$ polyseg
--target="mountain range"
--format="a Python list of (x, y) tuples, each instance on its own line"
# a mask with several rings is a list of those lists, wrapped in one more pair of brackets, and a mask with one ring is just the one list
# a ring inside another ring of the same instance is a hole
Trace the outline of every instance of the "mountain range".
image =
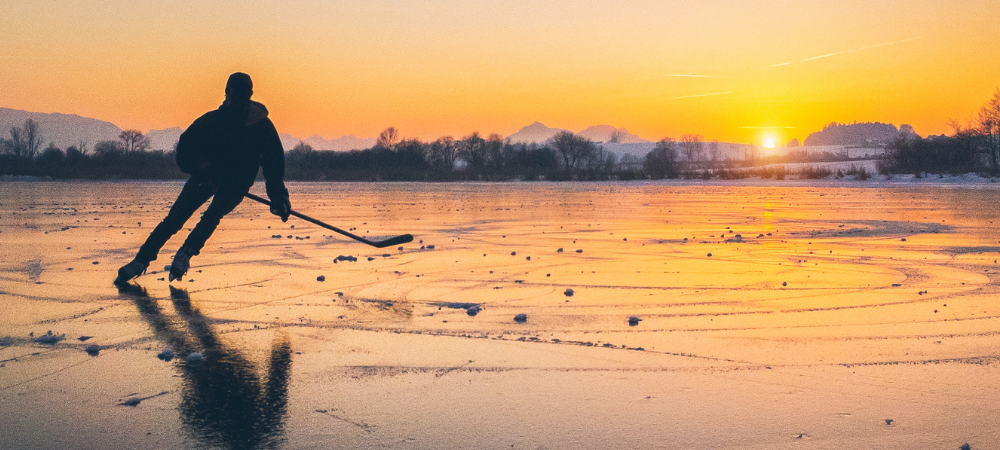
[[(26, 119), (31, 118), (38, 123), (44, 146), (51, 142), (59, 148), (78, 146), (82, 143), (91, 149), (97, 142), (117, 139), (123, 129), (112, 123), (71, 114), (32, 112), (0, 107), (0, 137), (6, 138), (10, 128), (23, 126)], [(316, 150), (326, 150), (343, 151), (372, 148), (375, 144), (378, 138), (361, 138), (349, 135), (334, 139), (327, 139), (320, 136), (314, 136), (304, 139), (283, 133), (279, 135), (285, 151), (290, 150), (301, 142), (309, 145)], [(623, 128), (618, 128), (608, 125), (597, 125), (588, 128), (576, 134), (596, 142), (610, 142), (615, 134), (619, 143), (650, 143)], [(536, 121), (507, 137), (508, 141), (516, 143), (543, 143), (561, 131), (568, 131), (558, 128), (550, 128)], [(151, 130), (143, 134), (149, 138), (152, 150), (172, 150), (183, 130), (180, 126), (171, 128)]]
[[(651, 142), (628, 132), (625, 128), (616, 128), (610, 125), (596, 125), (588, 128), (575, 134), (595, 142), (604, 143), (611, 143), (613, 138), (617, 137), (617, 143), (647, 143)], [(506, 137), (511, 143), (543, 143), (560, 132), (569, 130), (548, 127), (537, 121)]]
[(65, 148), (85, 142), (91, 149), (97, 141), (117, 139), (122, 130), (112, 123), (70, 114), (53, 113), (49, 114), (31, 112), (6, 108), (0, 108), (0, 137), (10, 139), (9, 131), (13, 126), (21, 127), (29, 117), (38, 124), (39, 131), (42, 136), (43, 147), (53, 141), (59, 148)]
[[(71, 114), (32, 112), (0, 107), (0, 138), (9, 138), (9, 130), (13, 127), (21, 127), (29, 117), (38, 124), (44, 147), (50, 143), (64, 149), (70, 146), (78, 146), (82, 143), (92, 149), (95, 144), (101, 141), (117, 140), (123, 129), (112, 123)], [(330, 140), (316, 135), (305, 140), (285, 133), (279, 135), (284, 149), (289, 150), (303, 142), (318, 150), (329, 150), (342, 151), (370, 148), (376, 144), (377, 138), (360, 138), (350, 135)], [(152, 150), (172, 150), (184, 129), (178, 127), (153, 130), (143, 134), (149, 138)]]

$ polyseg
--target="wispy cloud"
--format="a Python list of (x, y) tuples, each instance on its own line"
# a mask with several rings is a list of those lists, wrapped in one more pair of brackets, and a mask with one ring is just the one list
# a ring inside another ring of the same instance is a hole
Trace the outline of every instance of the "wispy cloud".
[(846, 54), (892, 45), (903, 43), (923, 38), (927, 35), (923, 35), (890, 42), (882, 43), (839, 52), (830, 53), (806, 58), (796, 62), (787, 62), (769, 65), (773, 67), (785, 66), (797, 63), (805, 62)]
[(739, 126), (736, 128), (745, 129), (793, 129), (797, 127), (787, 126)]
[(37, 56), (28, 56), (6, 55), (0, 55), (0, 60), (22, 59), (33, 60), (49, 60), (56, 59), (51, 57)]
[(727, 91), (725, 92), (716, 92), (712, 93), (700, 94), (684, 96), (674, 97), (674, 99), (683, 99), (701, 97), (713, 96), (720, 95), (731, 94), (731, 92)]

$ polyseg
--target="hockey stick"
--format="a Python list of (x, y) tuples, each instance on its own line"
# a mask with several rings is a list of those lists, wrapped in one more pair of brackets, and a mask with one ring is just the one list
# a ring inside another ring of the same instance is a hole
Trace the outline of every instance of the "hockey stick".
[[(318, 220), (305, 215), (291, 209), (289, 214), (297, 217), (330, 230), (371, 246), (378, 248), (382, 248), (407, 243), (413, 241), (413, 236), (409, 234), (397, 236), (380, 241), (372, 241), (330, 225)], [(270, 202), (263, 198), (246, 192), (245, 197), (256, 201), (266, 205), (270, 206)]]

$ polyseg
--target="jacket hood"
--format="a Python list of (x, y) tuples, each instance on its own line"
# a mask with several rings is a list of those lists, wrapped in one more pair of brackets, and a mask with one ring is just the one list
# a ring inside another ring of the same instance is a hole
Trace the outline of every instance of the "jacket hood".
[(247, 119), (246, 126), (252, 125), (268, 117), (268, 111), (266, 107), (262, 104), (254, 101), (250, 101), (250, 104)]

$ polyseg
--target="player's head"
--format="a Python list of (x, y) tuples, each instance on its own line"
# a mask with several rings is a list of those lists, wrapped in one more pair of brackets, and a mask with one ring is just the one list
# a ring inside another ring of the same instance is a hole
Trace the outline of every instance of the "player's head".
[(253, 85), (250, 76), (241, 72), (237, 72), (230, 75), (227, 82), (225, 92), (227, 101), (234, 106), (240, 106), (248, 103), (253, 93)]

